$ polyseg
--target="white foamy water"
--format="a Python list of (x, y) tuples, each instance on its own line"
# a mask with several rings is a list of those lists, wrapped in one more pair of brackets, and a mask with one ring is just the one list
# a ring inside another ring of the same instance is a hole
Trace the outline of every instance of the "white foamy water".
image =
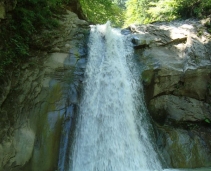
[(75, 140), (73, 148), (73, 153), (70, 160), (71, 166), (70, 171), (147, 171), (162, 170), (161, 165), (153, 148), (148, 138), (147, 128), (140, 122), (145, 120), (145, 106), (141, 99), (143, 95), (139, 93), (141, 88), (138, 74), (134, 74), (136, 71), (131, 67), (133, 64), (131, 59), (133, 55), (133, 49), (130, 43), (130, 41), (126, 40), (126, 36), (122, 35), (119, 30), (113, 29), (111, 28), (109, 22), (105, 25), (101, 25), (93, 26), (91, 30), (89, 44), (89, 55), (85, 75), (84, 93), (80, 107), (80, 111), (76, 129)]

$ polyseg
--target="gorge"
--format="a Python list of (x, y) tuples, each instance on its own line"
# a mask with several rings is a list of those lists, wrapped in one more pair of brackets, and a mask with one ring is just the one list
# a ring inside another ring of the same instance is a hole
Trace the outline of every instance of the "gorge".
[(91, 26), (85, 21), (78, 18), (76, 14), (68, 10), (61, 21), (62, 29), (50, 34), (54, 35), (51, 44), (46, 46), (39, 54), (18, 68), (18, 72), (14, 70), (2, 81), (1, 91), (0, 154), (0, 171), (106, 171), (135, 171), (174, 170), (199, 168), (200, 171), (210, 170), (211, 164), (211, 111), (210, 102), (211, 91), (210, 87), (211, 81), (211, 50), (210, 35), (206, 30), (205, 21), (195, 20), (176, 21), (169, 23), (161, 22), (145, 25), (132, 25), (126, 29), (121, 30), (111, 28), (108, 23), (104, 25)]

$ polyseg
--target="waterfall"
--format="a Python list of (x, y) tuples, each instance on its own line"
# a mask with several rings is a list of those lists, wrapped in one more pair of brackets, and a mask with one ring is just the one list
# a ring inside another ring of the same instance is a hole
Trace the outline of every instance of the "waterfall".
[(127, 37), (121, 34), (119, 30), (111, 28), (109, 23), (102, 25), (92, 26), (89, 41), (89, 55), (85, 74), (84, 93), (81, 101), (74, 143), (70, 160), (70, 167), (68, 171), (147, 171), (162, 170), (161, 165), (153, 148), (148, 137), (148, 133), (146, 121), (146, 111), (143, 100), (143, 94), (141, 94), (141, 87), (138, 72), (133, 61), (133, 49), (131, 44)]

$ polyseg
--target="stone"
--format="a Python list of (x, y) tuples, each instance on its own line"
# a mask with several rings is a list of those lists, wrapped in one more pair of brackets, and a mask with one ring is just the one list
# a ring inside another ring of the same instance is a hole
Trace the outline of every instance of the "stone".
[(60, 52), (60, 48), (56, 47), (52, 49), (51, 52)]
[[(152, 116), (156, 121), (165, 123), (169, 121), (168, 120), (176, 122), (204, 122), (206, 118), (207, 119), (211, 120), (211, 115), (210, 110), (211, 112), (211, 106), (208, 104), (198, 100), (188, 97), (181, 96), (181, 97), (176, 96), (172, 95), (163, 95), (152, 99), (149, 104), (149, 110)], [(162, 121), (158, 121), (161, 119), (162, 117)]]
[(66, 49), (67, 48), (70, 48), (70, 44), (65, 44)]
[(75, 24), (82, 26), (87, 26), (88, 24), (88, 22), (84, 20), (79, 20), (79, 19), (75, 21)]
[(150, 86), (148, 85), (152, 84), (153, 79), (154, 75), (154, 70), (152, 69), (148, 69), (150, 70), (146, 70), (142, 72), (142, 77), (141, 77), (143, 81), (143, 84), (146, 86)]
[(211, 78), (211, 68), (208, 63), (208, 65), (207, 67), (203, 67), (198, 69), (188, 70), (184, 73), (183, 81), (184, 83), (178, 88), (178, 92), (179, 90), (183, 96), (187, 96), (200, 100), (205, 100), (207, 95), (208, 85), (210, 84)]
[(86, 64), (87, 60), (84, 58), (82, 58), (77, 61), (77, 65), (75, 65), (79, 68), (81, 68), (85, 69), (86, 68)]
[(0, 146), (0, 168), (4, 167), (6, 169), (13, 165), (13, 167), (20, 167), (27, 163), (29, 160), (31, 158), (34, 146), (35, 135), (33, 131), (29, 128), (25, 127), (27, 128), (18, 129), (16, 130), (14, 134), (15, 134), (13, 138), (8, 141), (4, 141)]
[(155, 130), (157, 131), (157, 144), (160, 152), (169, 167), (191, 168), (196, 167), (210, 167), (211, 152), (211, 143), (210, 139), (211, 127), (211, 62), (210, 57), (211, 42), (210, 35), (204, 31), (200, 37), (197, 30), (202, 29), (206, 30), (200, 21), (193, 20), (186, 20), (184, 21), (175, 21), (167, 23), (162, 22), (145, 25), (134, 25), (129, 28), (133, 34), (130, 34), (131, 41), (133, 42), (135, 51), (135, 57), (139, 60), (139, 64), (142, 71), (141, 80), (144, 86), (144, 91), (147, 107), (153, 120)]
[[(70, 105), (74, 107), (74, 116), (77, 111), (80, 95), (79, 93), (82, 81), (82, 77), (84, 70), (80, 69), (81, 75), (75, 74), (75, 71), (78, 71), (77, 65), (84, 69), (86, 54), (85, 48), (87, 35), (89, 32), (86, 27), (82, 29), (75, 23), (75, 30), (70, 30), (68, 23), (64, 23), (61, 29), (43, 31), (53, 36), (51, 41), (46, 41), (45, 48), (39, 49), (39, 53), (36, 53), (37, 58), (30, 58), (30, 60), (18, 68), (19, 72), (10, 72), (4, 80), (0, 89), (0, 94), (1, 116), (0, 123), (1, 127), (0, 132), (0, 171), (4, 171), (8, 170), (15, 171), (19, 170), (24, 171), (53, 170), (57, 170), (60, 150), (60, 141), (65, 117), (70, 117), (67, 112)], [(66, 15), (62, 15), (64, 20), (79, 20), (76, 14), (69, 11)], [(71, 55), (70, 56), (70, 50), (77, 54)], [(67, 156), (63, 152), (61, 156)], [(69, 33), (66, 32), (68, 29)], [(72, 129), (72, 124), (70, 128)]]
[(19, 166), (24, 166), (30, 159), (32, 155), (34, 147), (35, 137), (35, 133), (29, 128), (23, 128), (15, 132), (15, 136), (14, 137), (15, 141), (15, 145), (14, 145), (16, 153), (15, 157), (9, 162), (14, 162)]
[(209, 65), (205, 66), (198, 69), (190, 69), (185, 71), (185, 72), (181, 70), (173, 68), (172, 69), (164, 67), (160, 67), (153, 70), (152, 67), (146, 70), (144, 70), (142, 74), (143, 82), (146, 87), (146, 91), (148, 99), (158, 96), (162, 94), (173, 94), (179, 96), (187, 96), (200, 100), (206, 100), (207, 98), (208, 85), (210, 84), (211, 80), (211, 70)]
[(195, 168), (208, 167), (210, 166), (211, 154), (210, 156), (211, 148), (210, 143), (211, 139), (210, 135), (211, 131), (207, 132), (204, 130), (199, 130), (197, 131), (193, 129), (188, 131), (186, 130), (168, 127), (166, 126), (167, 127), (158, 128), (159, 130), (158, 129), (159, 138), (157, 138), (157, 142), (159, 149), (160, 154), (165, 157), (165, 163), (168, 167), (179, 168)]

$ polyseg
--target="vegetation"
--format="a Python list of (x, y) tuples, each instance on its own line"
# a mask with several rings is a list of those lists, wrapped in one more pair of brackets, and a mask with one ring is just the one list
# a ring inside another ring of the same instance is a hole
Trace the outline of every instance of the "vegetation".
[(5, 73), (5, 68), (11, 66), (17, 65), (17, 63), (27, 59), (30, 55), (30, 49), (36, 48), (36, 43), (33, 39), (33, 35), (40, 34), (41, 29), (51, 29), (58, 26), (57, 20), (53, 16), (53, 11), (60, 5), (69, 2), (66, 0), (18, 0), (16, 7), (8, 17), (9, 18), (1, 23), (0, 32), (0, 40), (2, 40), (0, 43), (0, 61), (1, 59), (0, 68), (0, 77)]
[(114, 3), (110, 0), (79, 0), (83, 12), (85, 16), (88, 21), (94, 24), (102, 24), (109, 20), (116, 26), (121, 26), (123, 22), (123, 9), (119, 7), (116, 3)]
[(126, 4), (126, 6), (125, 25), (127, 25), (133, 23), (149, 23), (157, 21), (168, 21), (180, 18), (189, 18), (191, 17), (202, 18), (211, 14), (211, 0), (158, 0), (128, 0)]
[(52, 0), (17, 0), (17, 4), (15, 9), (8, 15), (6, 20), (1, 21), (0, 34), (0, 40), (2, 40), (0, 43), (0, 78), (5, 72), (5, 68), (12, 68), (20, 62), (27, 60), (30, 56), (30, 52), (32, 49), (35, 50), (40, 48), (39, 43), (33, 39), (38, 35), (40, 36), (41, 30), (45, 29), (50, 30), (58, 26), (58, 23), (55, 17), (53, 17), (55, 12), (58, 13), (58, 8), (65, 4), (70, 4), (75, 6), (76, 10), (78, 10), (78, 5), (80, 6), (87, 20), (95, 24), (98, 23), (105, 23), (108, 19), (114, 24), (119, 26), (123, 23), (122, 10), (117, 4), (115, 4), (110, 0)]
[(126, 6), (125, 21), (125, 25), (127, 25), (133, 23), (137, 24), (140, 23), (146, 23), (145, 20), (146, 19), (148, 18), (148, 14), (147, 11), (149, 7), (149, 2), (150, 4), (151, 0), (129, 0), (126, 2)]
[[(105, 23), (108, 19), (116, 26), (128, 25), (132, 23), (140, 24), (145, 23), (149, 23), (157, 21), (168, 21), (180, 18), (196, 17), (201, 18), (211, 14), (211, 0), (140, 0), (78, 0), (80, 1), (74, 0), (17, 0), (17, 4), (15, 10), (13, 10), (11, 14), (7, 16), (7, 20), (1, 21), (0, 34), (0, 56), (1, 63), (0, 64), (0, 76), (3, 76), (5, 68), (20, 61), (26, 60), (30, 55), (30, 49), (37, 49), (37, 43), (33, 38), (35, 34), (40, 34), (40, 30), (45, 29), (51, 29), (58, 26), (57, 20), (53, 17), (56, 9), (63, 4), (70, 4), (74, 5), (78, 4), (81, 8), (83, 15), (88, 21), (94, 24), (100, 23), (98, 24)], [(124, 5), (126, 1), (126, 10)], [(209, 24), (209, 29), (211, 28)]]

